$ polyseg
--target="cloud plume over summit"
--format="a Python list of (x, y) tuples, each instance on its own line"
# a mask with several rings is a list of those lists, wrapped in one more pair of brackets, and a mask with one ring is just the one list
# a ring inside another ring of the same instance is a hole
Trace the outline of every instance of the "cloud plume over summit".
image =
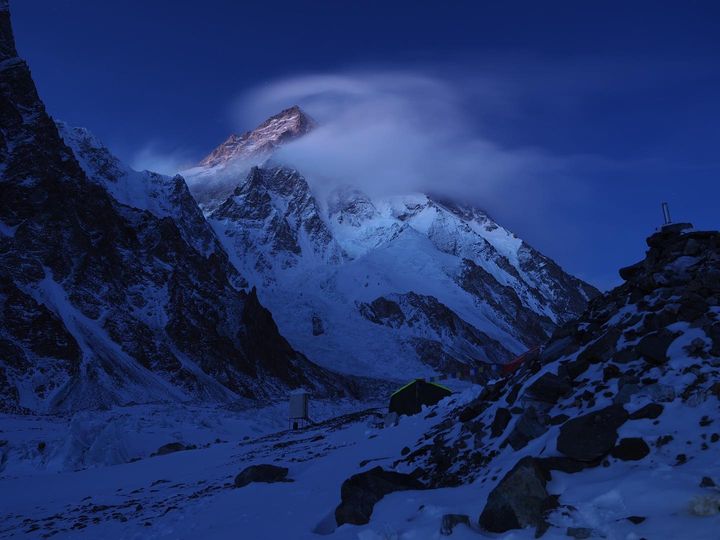
[(457, 85), (439, 78), (404, 72), (356, 72), (342, 74), (301, 76), (280, 80), (247, 93), (238, 101), (236, 113), (245, 121), (268, 115), (292, 104), (298, 104), (320, 124), (313, 132), (281, 148), (276, 155), (278, 160), (293, 165), (307, 176), (316, 191), (321, 192), (343, 184), (357, 185), (372, 195), (401, 194), (416, 191), (436, 194), (479, 205), (491, 212), (500, 211), (503, 215), (526, 214), (528, 205), (539, 206), (549, 197), (557, 198), (558, 190), (569, 194), (568, 175), (572, 160), (554, 157), (536, 148), (524, 147), (508, 148), (495, 142), (477, 126), (467, 120), (465, 109), (471, 99), (487, 98), (486, 107), (504, 106), (492, 87), (486, 92), (475, 86), (470, 93)]

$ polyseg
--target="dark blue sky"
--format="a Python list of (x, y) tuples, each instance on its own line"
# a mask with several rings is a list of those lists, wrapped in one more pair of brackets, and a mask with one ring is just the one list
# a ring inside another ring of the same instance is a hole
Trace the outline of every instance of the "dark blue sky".
[(471, 91), (462, 106), (469, 122), (495, 143), (507, 149), (530, 147), (575, 164), (565, 174), (580, 186), (582, 194), (568, 198), (558, 193), (558, 204), (518, 216), (506, 207), (492, 208), (497, 218), (571, 271), (603, 288), (616, 282), (616, 268), (642, 257), (644, 237), (660, 222), (660, 201), (669, 200), (675, 219), (689, 220), (704, 228), (720, 228), (720, 4), (713, 2), (428, 2), (357, 2), (341, 1), (283, 2), (91, 0), (15, 0), (11, 5), (19, 53), (28, 60), (38, 88), (52, 116), (89, 128), (121, 157), (129, 162), (146, 146), (191, 160), (201, 157), (233, 131), (251, 127), (256, 118), (239, 119), (229, 112), (240, 95), (274, 80), (311, 73), (334, 73), (350, 70), (399, 70), (430, 74), (462, 87), (470, 79), (489, 80), (509, 104), (496, 108)]

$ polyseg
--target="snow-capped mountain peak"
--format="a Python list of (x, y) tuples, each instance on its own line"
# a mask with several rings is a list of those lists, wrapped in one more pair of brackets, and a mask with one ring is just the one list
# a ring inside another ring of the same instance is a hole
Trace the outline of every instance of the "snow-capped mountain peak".
[(298, 138), (304, 135), (314, 128), (316, 124), (299, 106), (295, 105), (269, 118), (254, 129), (241, 135), (232, 134), (228, 139), (214, 150), (199, 163), (200, 167), (224, 167), (233, 161), (250, 159), (268, 155), (281, 144)]

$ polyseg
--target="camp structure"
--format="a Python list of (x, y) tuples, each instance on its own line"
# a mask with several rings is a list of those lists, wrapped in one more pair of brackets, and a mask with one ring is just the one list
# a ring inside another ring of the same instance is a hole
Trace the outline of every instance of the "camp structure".
[(291, 429), (295, 430), (299, 428), (307, 425), (311, 422), (308, 413), (308, 409), (309, 393), (303, 389), (291, 391), (289, 398), (289, 421)]
[(423, 405), (427, 406), (434, 405), (442, 399), (452, 394), (452, 391), (443, 386), (433, 382), (428, 382), (423, 379), (415, 379), (399, 389), (392, 394), (390, 399), (389, 410), (390, 413), (394, 412), (400, 415), (412, 415), (420, 412)]

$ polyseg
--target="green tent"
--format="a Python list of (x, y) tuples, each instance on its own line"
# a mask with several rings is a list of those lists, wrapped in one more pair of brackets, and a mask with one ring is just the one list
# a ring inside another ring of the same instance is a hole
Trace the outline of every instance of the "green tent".
[(420, 412), (423, 405), (427, 406), (434, 405), (442, 399), (452, 394), (452, 391), (445, 387), (436, 383), (428, 382), (423, 379), (415, 379), (393, 393), (390, 399), (389, 412), (395, 412), (399, 415), (412, 415)]

